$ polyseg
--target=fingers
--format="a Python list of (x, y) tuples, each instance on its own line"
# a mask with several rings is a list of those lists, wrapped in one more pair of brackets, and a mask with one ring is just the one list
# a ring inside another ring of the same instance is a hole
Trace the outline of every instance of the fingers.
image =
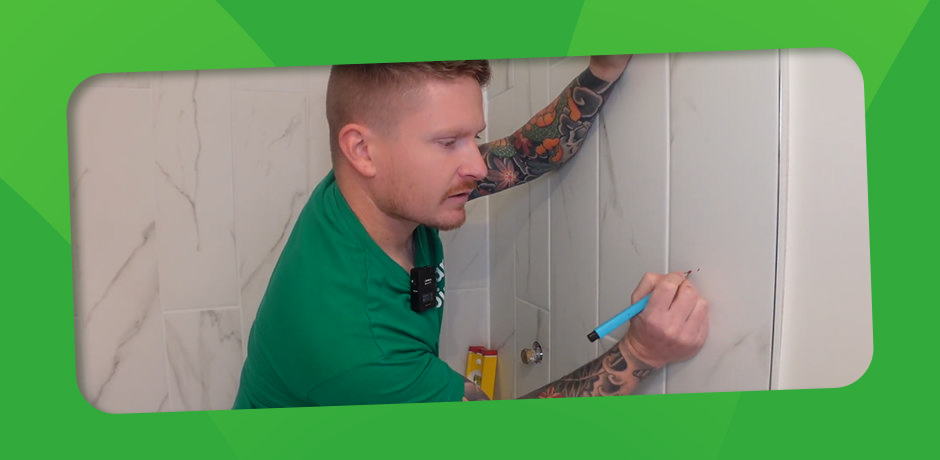
[(641, 279), (638, 285), (633, 292), (631, 296), (631, 304), (638, 302), (641, 299), (651, 292), (658, 282), (664, 275), (653, 273), (646, 273)]
[(684, 280), (684, 275), (680, 272), (675, 272), (665, 275), (660, 275), (659, 279), (654, 287), (646, 310), (653, 314), (657, 312), (666, 312), (670, 310), (675, 299), (677, 293)]
[(675, 297), (669, 311), (680, 318), (684, 321), (688, 319), (693, 310), (698, 306), (698, 301), (703, 299), (701, 299), (697, 290), (691, 282), (684, 278), (679, 286)]
[(709, 331), (708, 312), (708, 304), (703, 299), (691, 313), (689, 318), (685, 323), (692, 332), (689, 344), (690, 348), (696, 351), (703, 346), (707, 337)]
[(645, 310), (632, 319), (630, 328), (624, 338), (636, 353), (637, 357), (648, 363), (665, 363), (682, 361), (695, 355), (705, 342), (709, 328), (708, 324), (709, 304), (700, 294), (691, 281), (687, 280), (684, 272), (675, 272), (668, 274), (646, 274), (633, 293), (632, 298), (634, 302), (649, 294), (650, 299)]

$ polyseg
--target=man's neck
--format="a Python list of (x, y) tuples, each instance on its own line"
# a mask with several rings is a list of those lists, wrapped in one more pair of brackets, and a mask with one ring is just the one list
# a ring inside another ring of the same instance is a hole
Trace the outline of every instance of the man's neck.
[(369, 235), (386, 254), (408, 272), (414, 267), (414, 257), (413, 234), (417, 224), (388, 215), (381, 210), (368, 194), (365, 187), (352, 183), (337, 178), (337, 184), (344, 198)]

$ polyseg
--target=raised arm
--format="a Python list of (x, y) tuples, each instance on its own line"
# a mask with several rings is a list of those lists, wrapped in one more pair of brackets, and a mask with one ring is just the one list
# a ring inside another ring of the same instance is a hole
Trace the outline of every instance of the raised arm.
[(481, 145), (480, 149), (488, 169), (488, 176), (480, 181), (471, 195), (471, 199), (501, 191), (514, 186), (531, 181), (547, 172), (558, 168), (569, 160), (578, 152), (612, 87), (622, 73), (630, 59), (630, 55), (616, 56), (592, 56), (589, 67), (571, 82), (553, 102), (539, 112), (522, 127), (507, 137)]

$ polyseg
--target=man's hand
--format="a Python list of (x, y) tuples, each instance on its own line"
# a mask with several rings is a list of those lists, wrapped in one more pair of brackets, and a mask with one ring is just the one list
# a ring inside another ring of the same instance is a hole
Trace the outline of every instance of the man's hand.
[(656, 368), (660, 368), (669, 363), (687, 360), (695, 355), (703, 345), (708, 332), (708, 305), (682, 271), (666, 275), (647, 273), (632, 294), (632, 302), (636, 302), (648, 294), (652, 293), (645, 310), (632, 319), (627, 333), (623, 340), (628, 351), (638, 359)]
[(590, 58), (589, 67), (592, 73), (597, 77), (608, 82), (612, 82), (618, 79), (625, 69), (632, 55), (610, 55), (608, 56), (593, 56)]

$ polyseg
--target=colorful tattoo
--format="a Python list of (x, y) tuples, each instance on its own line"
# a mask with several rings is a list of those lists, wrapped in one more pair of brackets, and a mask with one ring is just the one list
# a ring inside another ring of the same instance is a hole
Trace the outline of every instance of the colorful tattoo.
[[(638, 382), (650, 374), (655, 369), (631, 356), (628, 360), (617, 345), (597, 359), (579, 368), (558, 380), (525, 395), (521, 399), (593, 396), (622, 395), (628, 394), (635, 387)], [(633, 363), (635, 369), (631, 370), (628, 361)]]
[(521, 128), (509, 136), (483, 145), (479, 147), (489, 170), (487, 177), (480, 181), (471, 195), (471, 199), (501, 191), (514, 186), (531, 181), (547, 172), (558, 168), (578, 152), (603, 104), (609, 96), (613, 83), (598, 79), (588, 68), (569, 84), (558, 98), (538, 113)]

